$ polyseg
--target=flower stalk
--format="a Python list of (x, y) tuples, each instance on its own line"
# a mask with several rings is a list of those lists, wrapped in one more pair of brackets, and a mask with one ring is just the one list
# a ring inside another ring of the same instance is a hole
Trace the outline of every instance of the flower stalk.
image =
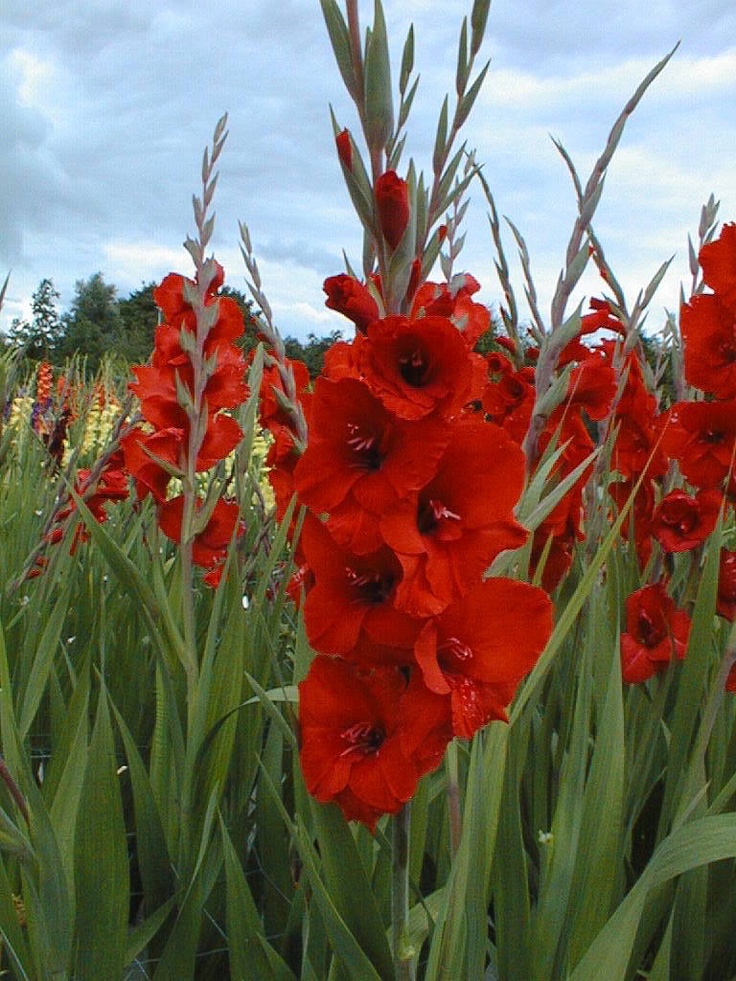
[(408, 936), (409, 898), (409, 842), (411, 818), (411, 804), (409, 801), (395, 816), (392, 823), (393, 864), (392, 866), (392, 948), (395, 967), (396, 981), (414, 981), (416, 976), (414, 964), (414, 952)]

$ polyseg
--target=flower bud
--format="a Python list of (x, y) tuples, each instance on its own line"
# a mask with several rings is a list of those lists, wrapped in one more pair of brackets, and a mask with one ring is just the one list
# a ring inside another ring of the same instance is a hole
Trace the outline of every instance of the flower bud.
[(392, 252), (396, 250), (403, 236), (409, 221), (409, 207), (408, 184), (393, 171), (389, 169), (376, 180), (375, 189), (375, 196), (381, 233)]
[(343, 129), (335, 138), (337, 148), (338, 156), (342, 165), (347, 171), (352, 172), (352, 145), (350, 133), (347, 129)]
[(323, 288), (327, 295), (326, 306), (344, 315), (355, 324), (357, 331), (365, 333), (369, 324), (380, 317), (378, 304), (366, 286), (347, 274), (340, 274), (326, 279)]

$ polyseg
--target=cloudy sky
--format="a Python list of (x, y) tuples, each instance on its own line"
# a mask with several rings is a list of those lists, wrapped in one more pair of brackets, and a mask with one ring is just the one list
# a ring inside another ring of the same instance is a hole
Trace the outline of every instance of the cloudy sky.
[[(360, 236), (335, 156), (328, 106), (333, 106), (341, 125), (358, 128), (332, 57), (318, 0), (221, 0), (215, 5), (187, 0), (2, 0), (0, 17), (0, 280), (12, 272), (0, 329), (29, 311), (30, 296), (42, 277), (52, 278), (67, 308), (76, 282), (100, 270), (121, 296), (173, 269), (187, 273), (191, 264), (180, 243), (193, 229), (191, 194), (198, 189), (200, 158), (220, 114), (228, 111), (230, 134), (220, 166), (214, 248), (233, 287), (246, 288), (238, 248), (238, 219), (247, 222), (267, 293), (282, 334), (326, 333), (343, 322), (323, 307), (322, 280), (343, 269), (343, 249), (359, 267)], [(544, 313), (549, 303), (576, 211), (570, 179), (549, 135), (561, 140), (586, 178), (617, 115), (647, 71), (680, 40), (682, 45), (629, 122), (610, 173), (594, 227), (631, 302), (665, 258), (675, 253), (672, 269), (655, 301), (649, 323), (653, 330), (676, 305), (680, 280), (687, 280), (687, 234), (696, 235), (701, 206), (712, 191), (721, 202), (720, 219), (736, 221), (736, 6), (732, 0), (595, 0), (493, 0), (483, 52), (492, 62), (487, 82), (463, 134), (483, 165), (500, 210), (525, 236)], [(442, 96), (453, 89), (459, 27), (473, 0), (384, 0), (396, 74), (404, 35), (413, 21), (420, 86), (409, 125), (406, 155), (427, 171)], [(486, 303), (498, 296), (485, 204), (479, 188), (471, 193), (461, 265), (480, 279)], [(583, 283), (587, 294), (601, 291), (592, 274)], [(518, 293), (524, 294), (517, 262), (511, 261)], [(514, 259), (513, 238), (506, 234), (507, 254)], [(361, 12), (366, 19), (374, 6), (365, 0)]]

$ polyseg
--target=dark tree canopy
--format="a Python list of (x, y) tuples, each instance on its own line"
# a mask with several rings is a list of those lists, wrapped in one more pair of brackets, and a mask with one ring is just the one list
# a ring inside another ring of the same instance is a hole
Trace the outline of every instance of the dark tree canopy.
[(60, 295), (49, 278), (43, 278), (32, 296), (32, 322), (15, 319), (11, 326), (8, 339), (11, 345), (22, 350), (26, 357), (36, 360), (51, 359), (58, 344), (61, 324), (56, 304)]
[(115, 350), (122, 331), (122, 321), (115, 286), (106, 283), (101, 272), (97, 272), (87, 280), (77, 281), (70, 311), (62, 317), (63, 333), (59, 354), (63, 359), (78, 353), (86, 358), (88, 369), (93, 372), (97, 370), (102, 358), (107, 352)]
[(342, 339), (341, 330), (334, 330), (328, 335), (319, 338), (313, 332), (308, 334), (306, 344), (291, 336), (287, 336), (284, 340), (285, 349), (287, 356), (293, 359), (303, 361), (306, 365), (312, 379), (319, 375), (323, 366), (325, 353), (335, 342)]
[(157, 284), (153, 282), (149, 282), (119, 301), (121, 324), (118, 352), (131, 364), (140, 364), (147, 362), (153, 347), (154, 333), (159, 317), (158, 309), (153, 298), (153, 291)]
[[(76, 281), (74, 295), (69, 310), (60, 316), (56, 306), (59, 296), (50, 279), (42, 280), (33, 296), (33, 322), (14, 320), (7, 342), (32, 360), (47, 360), (60, 365), (72, 356), (82, 357), (88, 374), (96, 372), (103, 358), (112, 355), (129, 365), (147, 363), (153, 349), (155, 329), (161, 317), (153, 296), (157, 282), (144, 283), (125, 297), (119, 298), (116, 286), (106, 282), (103, 273), (97, 272), (87, 279)], [(312, 379), (322, 371), (325, 351), (342, 336), (338, 329), (325, 336), (309, 333), (305, 342), (289, 335), (284, 340), (287, 356), (305, 362)], [(247, 353), (259, 343), (257, 324), (254, 318), (252, 301), (242, 291), (226, 285), (219, 293), (234, 300), (243, 314), (245, 325), (242, 347)]]

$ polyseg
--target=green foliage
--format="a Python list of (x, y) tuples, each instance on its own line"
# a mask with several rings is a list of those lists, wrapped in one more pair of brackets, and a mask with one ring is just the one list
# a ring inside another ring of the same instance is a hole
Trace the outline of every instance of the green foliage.
[(32, 297), (32, 311), (33, 317), (30, 323), (16, 319), (12, 322), (8, 337), (9, 346), (22, 350), (24, 356), (32, 360), (49, 360), (59, 343), (61, 323), (57, 309), (57, 302), (60, 295), (55, 288), (51, 279), (43, 278)]
[(335, 330), (325, 336), (319, 337), (312, 333), (308, 334), (306, 344), (288, 335), (284, 340), (284, 345), (287, 356), (292, 359), (302, 361), (307, 367), (310, 378), (314, 379), (321, 372), (324, 362), (325, 353), (335, 342), (341, 339), (341, 331)]
[(151, 282), (142, 286), (127, 297), (119, 300), (118, 305), (121, 323), (116, 348), (121, 357), (130, 364), (145, 364), (153, 347), (153, 338), (159, 315), (153, 296), (153, 291), (157, 283)]
[(115, 345), (121, 334), (122, 322), (115, 286), (106, 283), (101, 272), (97, 272), (86, 281), (80, 280), (75, 284), (75, 293), (70, 310), (62, 319), (62, 337), (58, 347), (57, 356), (64, 359), (76, 354), (84, 354), (89, 370), (93, 373), (98, 369), (104, 354), (115, 349)]

